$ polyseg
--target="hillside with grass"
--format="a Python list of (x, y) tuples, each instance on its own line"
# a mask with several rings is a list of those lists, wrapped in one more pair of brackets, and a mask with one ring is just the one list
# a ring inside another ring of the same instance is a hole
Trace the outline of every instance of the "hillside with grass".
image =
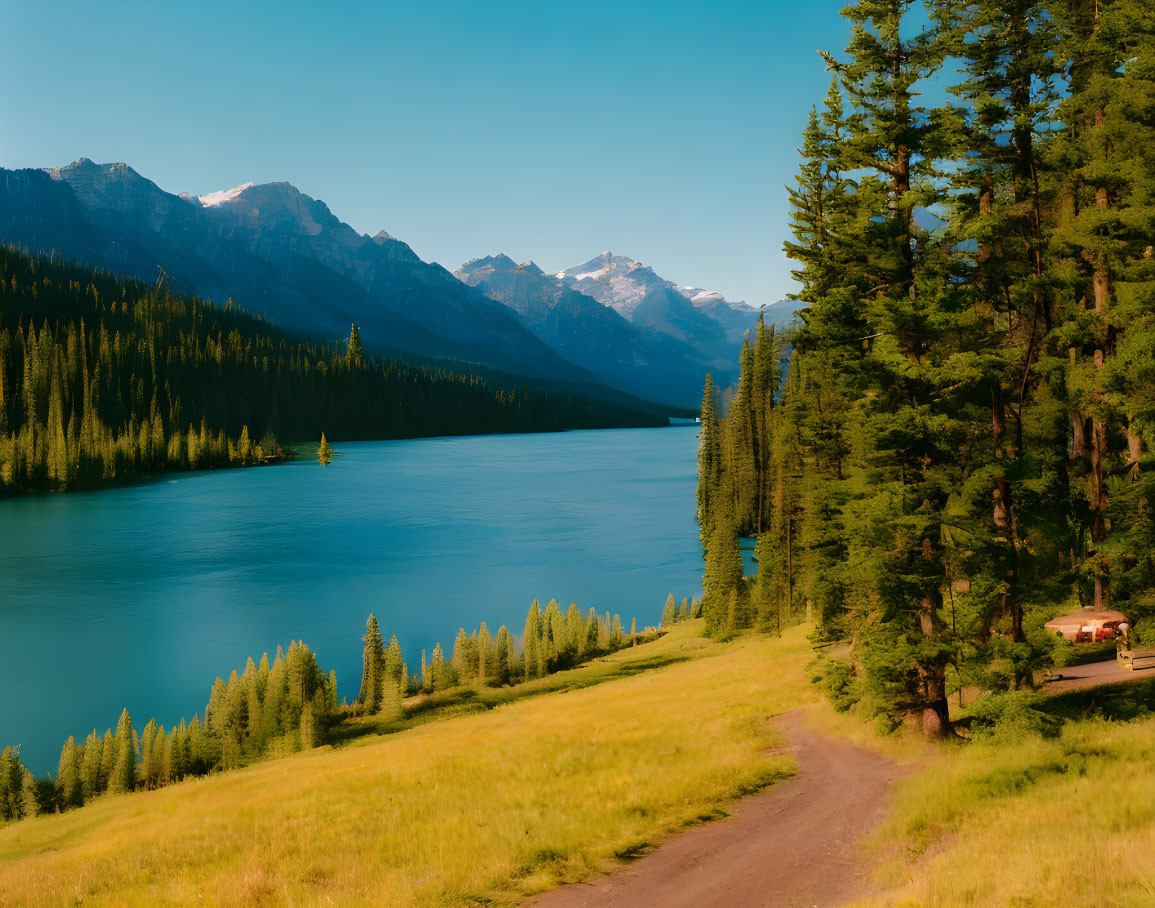
[(784, 778), (793, 770), (788, 756), (778, 755), (767, 718), (815, 698), (802, 670), (811, 653), (802, 628), (779, 638), (751, 637), (725, 644), (701, 638), (702, 621), (693, 619), (652, 643), (631, 647), (573, 670), (502, 690), (463, 689), (409, 699), (393, 731), (148, 792), (104, 796), (76, 811), (30, 819), (0, 829), (0, 902), (5, 904), (110, 903), (255, 903), (423, 904), (510, 903), (632, 855), (687, 824), (720, 817), (731, 800)]
[[(314, 750), (145, 792), (103, 795), (79, 810), (29, 819), (0, 829), (0, 903), (16, 905), (129, 904), (515, 904), (526, 896), (622, 866), (688, 826), (726, 818), (738, 798), (788, 780), (798, 767), (770, 718), (804, 705), (809, 725), (826, 738), (845, 738), (907, 765), (892, 793), (893, 813), (862, 849), (862, 861), (873, 869), (863, 905), (1149, 905), (1155, 873), (1154, 681), (1040, 699), (1035, 711), (964, 744), (932, 744), (914, 727), (881, 736), (863, 711), (834, 712), (812, 683), (812, 624), (790, 628), (780, 637), (752, 632), (723, 643), (703, 637), (704, 620), (680, 621), (669, 633), (569, 670), (506, 688), (469, 684), (406, 699), (402, 713), (387, 722), (370, 719), (347, 739)], [(1099, 873), (1078, 864), (1091, 851)]]

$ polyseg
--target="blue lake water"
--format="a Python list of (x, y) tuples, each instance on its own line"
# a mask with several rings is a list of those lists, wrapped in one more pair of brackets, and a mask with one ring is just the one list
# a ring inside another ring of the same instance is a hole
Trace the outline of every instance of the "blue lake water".
[(341, 697), (355, 698), (360, 678), (361, 638), (368, 613), (375, 612), (386, 637), (396, 632), (412, 667), (439, 640), (448, 651), (458, 628), (506, 624), (519, 636), (532, 598), (618, 612), (642, 625), (658, 623), (667, 592), (680, 598), (699, 593), (702, 563), (695, 516), (696, 428), (681, 427), (340, 444), (330, 467), (308, 459), (265, 468), (184, 474), (98, 492), (38, 496), (0, 502), (0, 746), (17, 743), (33, 771), (54, 770), (65, 737), (112, 726), (125, 706), (139, 728), (152, 716), (165, 725), (204, 709), (213, 679), (294, 638), (310, 644), (324, 669), (336, 668)]

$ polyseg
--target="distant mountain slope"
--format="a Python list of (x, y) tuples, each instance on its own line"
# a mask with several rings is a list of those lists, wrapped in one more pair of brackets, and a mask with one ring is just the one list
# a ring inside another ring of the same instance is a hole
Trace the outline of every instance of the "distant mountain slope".
[(621, 314), (636, 326), (663, 333), (693, 348), (725, 381), (731, 372), (735, 354), (745, 332), (756, 324), (759, 311), (745, 304), (728, 301), (720, 294), (694, 287), (680, 286), (658, 275), (650, 268), (633, 259), (607, 251), (579, 265), (557, 272), (554, 276), (575, 290), (590, 296)]
[(762, 311), (764, 320), (767, 326), (774, 325), (779, 328), (789, 327), (796, 319), (796, 314), (803, 305), (799, 300), (786, 299), (763, 307)]
[(506, 308), (462, 284), (441, 266), (422, 261), (407, 245), (382, 233), (371, 239), (338, 220), (323, 203), (304, 195), (287, 183), (246, 185), (200, 197), (167, 193), (123, 163), (99, 165), (83, 158), (67, 167), (43, 171), (0, 171), (0, 239), (152, 281), (161, 267), (176, 288), (219, 302), (231, 298), (250, 311), (267, 313), (281, 326), (327, 339), (346, 335), (351, 322), (358, 322), (365, 343), (371, 350), (403, 352), (482, 363), (521, 374), (577, 381), (593, 380), (589, 374), (566, 361), (524, 327)]
[(504, 254), (471, 260), (454, 272), (458, 278), (512, 309), (532, 332), (568, 360), (584, 368), (609, 385), (636, 396), (660, 402), (696, 406), (709, 364), (691, 346), (659, 332), (632, 324), (618, 312), (577, 291), (552, 275), (546, 275), (532, 261), (519, 265)]

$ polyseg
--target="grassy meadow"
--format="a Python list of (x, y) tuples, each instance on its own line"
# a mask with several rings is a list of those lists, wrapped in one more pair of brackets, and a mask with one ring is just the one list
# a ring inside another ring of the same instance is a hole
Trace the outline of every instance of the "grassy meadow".
[(773, 752), (775, 736), (766, 719), (817, 698), (802, 669), (811, 656), (803, 628), (791, 629), (780, 639), (751, 636), (720, 645), (701, 638), (701, 621), (691, 621), (659, 639), (536, 683), (413, 705), (408, 728), (386, 736), (367, 734), (348, 743), (144, 793), (104, 797), (78, 811), (33, 819), (0, 829), (0, 904), (254, 904), (507, 904), (630, 855), (681, 826), (719, 815), (728, 801), (792, 773), (793, 762)]
[(1056, 738), (1019, 732), (1012, 726), (988, 739), (927, 753), (926, 769), (896, 786), (894, 815), (877, 837), (877, 845), (892, 856), (874, 876), (884, 891), (867, 904), (893, 906), (1073, 906), (1135, 907), (1155, 905), (1155, 715), (1155, 680), (1058, 696), (1044, 703), (1043, 710), (1066, 721)]
[[(793, 773), (793, 761), (778, 753), (768, 717), (820, 699), (804, 668), (812, 656), (806, 626), (789, 629), (781, 639), (749, 634), (724, 644), (708, 641), (699, 620), (681, 624), (659, 639), (514, 688), (462, 688), (410, 700), (400, 720), (362, 719), (338, 745), (144, 793), (101, 797), (83, 809), (0, 827), (0, 905), (134, 904), (506, 904), (629, 858), (682, 826), (724, 815), (728, 802)], [(867, 856), (878, 864), (869, 906), (1144, 906), (1155, 904), (1155, 692), (1154, 681), (1061, 695), (1035, 704), (1063, 725), (1049, 738), (1008, 723), (980, 740), (935, 746), (911, 731), (880, 738), (872, 725), (820, 703), (809, 715), (815, 729), (882, 751), (915, 768), (895, 785), (892, 816), (868, 843)]]

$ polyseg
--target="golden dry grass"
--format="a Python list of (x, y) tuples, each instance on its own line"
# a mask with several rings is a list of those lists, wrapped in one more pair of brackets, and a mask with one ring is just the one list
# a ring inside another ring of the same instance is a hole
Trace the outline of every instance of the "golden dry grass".
[(685, 824), (715, 815), (732, 799), (792, 772), (791, 760), (774, 754), (766, 718), (815, 698), (801, 668), (811, 656), (802, 628), (791, 629), (781, 640), (750, 636), (722, 646), (693, 639), (701, 624), (695, 621), (653, 644), (628, 650), (572, 673), (573, 686), (619, 675), (630, 660), (682, 661), (594, 686), (522, 699), (479, 714), (436, 721), (334, 750), (328, 748), (153, 792), (106, 798), (73, 813), (31, 820), (0, 830), (0, 904), (282, 904), (417, 904), (508, 903), (633, 853)]
[(1155, 905), (1155, 719), (1121, 722), (1090, 719), (1070, 722), (1054, 741), (1031, 736), (945, 749), (931, 760), (925, 771), (897, 786), (895, 815), (880, 837), (883, 845), (901, 852), (875, 875), (886, 888), (876, 899), (863, 904), (894, 906), (1006, 906), (1136, 908)]

